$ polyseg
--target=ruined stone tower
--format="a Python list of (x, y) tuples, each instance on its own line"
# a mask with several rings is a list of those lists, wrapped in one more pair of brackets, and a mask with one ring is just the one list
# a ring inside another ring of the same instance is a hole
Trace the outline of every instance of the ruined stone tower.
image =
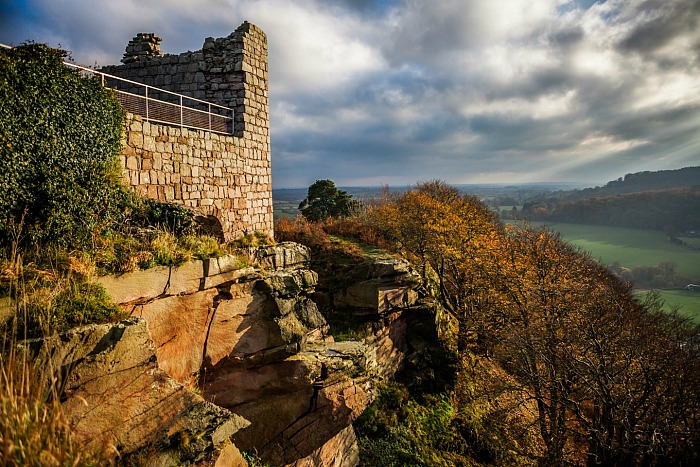
[[(233, 121), (227, 134), (186, 128), (156, 121), (144, 112), (129, 113), (127, 120), (127, 129), (122, 155), (125, 177), (133, 188), (144, 195), (164, 201), (179, 203), (191, 208), (199, 215), (216, 224), (223, 238), (228, 241), (256, 231), (273, 235), (267, 56), (267, 42), (264, 31), (245, 21), (228, 38), (206, 38), (201, 51), (162, 55), (159, 45), (162, 39), (151, 33), (139, 33), (128, 45), (121, 65), (106, 66), (102, 72), (154, 87), (149, 89), (151, 98), (174, 99), (171, 95), (158, 96), (158, 88), (223, 106), (233, 110)], [(133, 94), (143, 93), (141, 85), (115, 80), (108, 85)], [(202, 103), (194, 103), (194, 107), (207, 107)]]

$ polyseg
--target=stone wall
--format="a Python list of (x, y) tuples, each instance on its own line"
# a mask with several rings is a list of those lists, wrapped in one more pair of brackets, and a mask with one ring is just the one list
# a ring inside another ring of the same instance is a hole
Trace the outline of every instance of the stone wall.
[[(257, 231), (273, 234), (267, 59), (267, 42), (264, 31), (245, 21), (228, 38), (207, 38), (199, 51), (162, 55), (159, 47), (160, 39), (154, 34), (139, 34), (128, 45), (121, 65), (103, 67), (103, 72), (162, 89), (224, 106), (234, 110), (233, 135), (227, 136), (148, 123), (141, 117), (130, 115), (122, 158), (129, 183), (138, 191), (148, 196), (189, 206), (201, 215), (214, 217), (220, 222), (226, 241)], [(124, 91), (143, 94), (137, 87), (124, 82), (115, 81), (108, 84)]]
[(200, 216), (215, 218), (220, 223), (224, 239), (228, 241), (252, 232), (260, 231), (272, 236), (273, 230), (270, 165), (269, 153), (251, 147), (241, 138), (202, 131), (184, 129), (149, 123), (139, 116), (127, 114), (127, 125), (121, 158), (126, 182), (138, 192), (150, 198), (181, 204), (191, 208)]

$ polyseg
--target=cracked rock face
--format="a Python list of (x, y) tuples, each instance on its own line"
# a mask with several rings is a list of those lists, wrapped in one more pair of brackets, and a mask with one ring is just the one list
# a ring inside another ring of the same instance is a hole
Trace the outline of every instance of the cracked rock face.
[(145, 320), (157, 357), (157, 367), (182, 384), (199, 387), (205, 399), (250, 421), (250, 425), (237, 431), (231, 438), (236, 444), (231, 449), (255, 450), (270, 465), (347, 467), (357, 465), (358, 450), (352, 423), (375, 398), (377, 385), (398, 371), (410, 349), (407, 339), (407, 310), (417, 299), (418, 276), (404, 260), (388, 259), (360, 264), (350, 271), (349, 285), (328, 304), (351, 316), (358, 312), (369, 317), (362, 341), (333, 342), (327, 322), (313, 299), (318, 281), (317, 273), (304, 268), (309, 260), (309, 249), (295, 244), (280, 244), (251, 251), (256, 260), (267, 265), (267, 274), (249, 268), (237, 269), (239, 263), (233, 256), (186, 264), (182, 267), (143, 272), (146, 282), (135, 273), (101, 280), (110, 294), (120, 297), (123, 308)]
[(240, 281), (225, 282), (216, 287), (188, 294), (170, 296), (133, 306), (131, 314), (146, 319), (151, 337), (155, 343), (160, 367), (176, 380), (187, 385), (195, 385), (201, 370), (209, 370), (221, 366), (228, 368), (257, 366), (268, 362), (282, 359), (298, 351), (300, 343), (321, 338), (327, 330), (327, 324), (314, 303), (304, 294), (311, 293), (316, 281), (315, 273), (303, 270), (274, 272), (265, 278), (249, 275)]
[(244, 419), (206, 401), (169, 377), (157, 364), (154, 345), (149, 336), (144, 320), (132, 319), (111, 325), (94, 325), (77, 328), (59, 336), (29, 342), (26, 347), (39, 367), (39, 373), (47, 388), (51, 378), (59, 378), (61, 391), (60, 396), (72, 432), (79, 443), (90, 449), (104, 449), (109, 456), (128, 456), (147, 446), (159, 449), (159, 458), (167, 460), (165, 465), (213, 458), (233, 434), (250, 423)]
[(208, 375), (203, 387), (204, 396), (252, 421), (251, 426), (234, 435), (234, 442), (242, 449), (255, 449), (262, 458), (274, 465), (290, 464), (307, 457), (324, 456), (329, 463), (298, 465), (335, 465), (331, 460), (340, 455), (334, 449), (352, 450), (355, 442), (351, 424), (375, 397), (377, 382), (373, 349), (360, 341), (309, 344), (298, 354), (283, 361), (258, 367)]

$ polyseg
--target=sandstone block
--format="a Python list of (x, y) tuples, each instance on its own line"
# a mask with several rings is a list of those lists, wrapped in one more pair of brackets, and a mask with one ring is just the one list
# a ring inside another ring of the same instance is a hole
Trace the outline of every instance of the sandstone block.
[[(131, 320), (111, 325), (94, 325), (74, 329), (60, 336), (32, 342), (29, 347), (37, 365), (43, 368), (42, 373), (48, 381), (55, 368), (66, 372), (54, 376), (63, 379), (64, 392), (61, 396), (66, 419), (76, 440), (88, 449), (104, 448), (111, 456), (137, 454), (139, 449), (148, 447), (159, 451), (160, 457), (169, 459), (169, 464), (177, 464), (186, 458), (204, 460), (208, 452), (221, 448), (234, 433), (250, 424), (246, 420), (208, 402), (176, 383), (157, 367), (154, 354), (155, 349), (143, 320)], [(184, 452), (171, 449), (170, 445), (180, 445), (175, 441), (186, 437), (193, 440)]]

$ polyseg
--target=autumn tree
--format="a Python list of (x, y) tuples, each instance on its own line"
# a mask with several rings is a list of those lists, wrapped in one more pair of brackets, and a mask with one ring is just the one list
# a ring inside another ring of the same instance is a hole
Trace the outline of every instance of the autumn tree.
[[(484, 204), (440, 181), (421, 183), (402, 194), (386, 194), (367, 214), (367, 221), (420, 267), (425, 283), (459, 324), (457, 351), (467, 362), (472, 351), (491, 355), (513, 376), (510, 383), (497, 388), (512, 397), (520, 395), (521, 410), (532, 411), (544, 449), (538, 456), (540, 465), (694, 465), (699, 460), (700, 424), (700, 327), (676, 315), (662, 311), (658, 299), (640, 301), (628, 285), (607, 268), (567, 243), (555, 232), (530, 226), (503, 228)], [(468, 364), (462, 368), (468, 374)]]
[(521, 228), (509, 234), (501, 280), (505, 322), (498, 327), (494, 339), (496, 355), (506, 368), (522, 381), (525, 401), (534, 401), (537, 407), (537, 421), (546, 449), (542, 462), (546, 465), (563, 465), (578, 461), (576, 444), (587, 446), (586, 462), (590, 465), (663, 465), (689, 459), (685, 446), (697, 446), (698, 393), (696, 389), (700, 364), (696, 340), (698, 327), (679, 317), (662, 311), (658, 302), (641, 302), (635, 298), (628, 286), (607, 269), (561, 240), (558, 234), (541, 229)]
[(467, 195), (441, 181), (430, 181), (417, 184), (414, 188), (398, 194), (385, 194), (383, 201), (368, 211), (368, 220), (394, 242), (397, 249), (411, 258), (420, 267), (425, 287), (432, 287), (446, 309), (459, 323), (458, 344), (461, 349), (466, 349), (469, 341), (474, 335), (475, 324), (482, 322), (473, 315), (481, 308), (480, 303), (488, 298), (490, 276), (487, 271), (491, 266), (491, 254), (500, 235), (495, 215), (475, 197)]

